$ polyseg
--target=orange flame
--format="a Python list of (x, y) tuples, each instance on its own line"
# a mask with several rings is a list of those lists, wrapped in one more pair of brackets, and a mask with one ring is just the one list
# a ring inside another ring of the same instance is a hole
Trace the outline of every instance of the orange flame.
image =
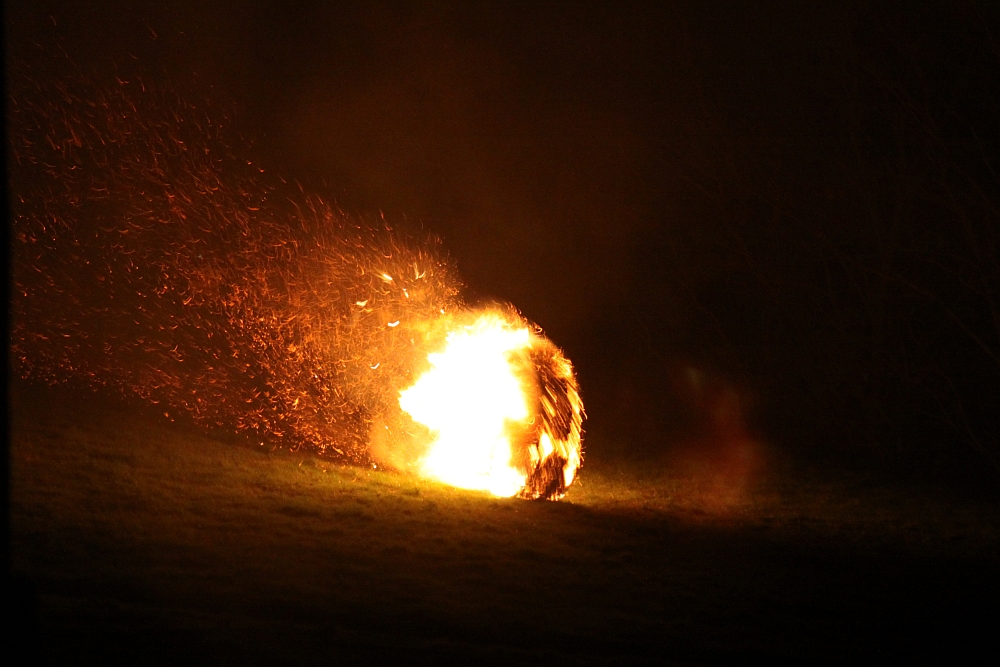
[(512, 322), (496, 311), (480, 314), (472, 324), (458, 326), (447, 333), (444, 348), (427, 356), (430, 368), (399, 394), (399, 406), (407, 415), (430, 431), (430, 441), (415, 468), (420, 475), (462, 488), (488, 491), (496, 496), (559, 497), (572, 482), (581, 463), (580, 440), (582, 406), (569, 363), (541, 334), (531, 332), (524, 322)]

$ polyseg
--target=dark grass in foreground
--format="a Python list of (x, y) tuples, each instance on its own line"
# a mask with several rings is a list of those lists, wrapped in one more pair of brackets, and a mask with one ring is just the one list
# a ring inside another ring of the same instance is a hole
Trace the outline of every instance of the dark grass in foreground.
[(11, 451), (12, 559), (15, 574), (33, 590), (32, 620), (19, 638), (38, 661), (150, 664), (395, 664), (433, 660), (490, 664), (730, 663), (758, 658), (819, 662), (848, 658), (932, 660), (972, 653), (993, 643), (998, 617), (998, 529), (1000, 517), (996, 502), (960, 500), (774, 468), (729, 497), (710, 474), (678, 474), (675, 468), (601, 463), (598, 442), (589, 443), (595, 455), (563, 503), (495, 499), (388, 472), (340, 466), (315, 456), (232, 439), (224, 442), (150, 413), (78, 394), (15, 386)]

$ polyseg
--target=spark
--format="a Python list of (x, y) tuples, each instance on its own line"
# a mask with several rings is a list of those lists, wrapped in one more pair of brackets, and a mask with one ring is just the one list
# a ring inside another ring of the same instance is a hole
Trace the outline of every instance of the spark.
[[(433, 238), (412, 239), (390, 228), (381, 217), (376, 222), (349, 216), (303, 188), (272, 176), (244, 155), (227, 110), (185, 101), (174, 91), (138, 76), (105, 79), (85, 76), (69, 62), (8, 65), (8, 157), (12, 210), (12, 321), (10, 350), (20, 376), (54, 384), (76, 378), (163, 406), (167, 415), (183, 412), (207, 428), (224, 427), (295, 448), (305, 446), (365, 464), (429, 471), (443, 454), (431, 452), (427, 439), (415, 447), (398, 398), (436, 363), (447, 364), (438, 356), (455, 326), (476, 328), (480, 314), (463, 303), (455, 264)], [(506, 405), (512, 416), (482, 418), (496, 428), (508, 419), (522, 424), (508, 433), (509, 453), (496, 450), (517, 476), (481, 488), (529, 497), (559, 497), (579, 467), (582, 412), (570, 363), (525, 322), (509, 314), (500, 330), (529, 343), (489, 354), (512, 355), (523, 398)], [(438, 390), (470, 417), (494, 401), (455, 388)], [(468, 369), (491, 367), (485, 359), (468, 363)]]

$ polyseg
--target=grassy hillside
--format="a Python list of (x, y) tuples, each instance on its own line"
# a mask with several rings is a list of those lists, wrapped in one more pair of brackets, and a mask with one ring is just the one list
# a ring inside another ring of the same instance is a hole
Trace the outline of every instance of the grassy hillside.
[(601, 442), (590, 442), (593, 457), (566, 499), (559, 503), (496, 499), (393, 473), (352, 467), (259, 442), (213, 437), (151, 412), (80, 394), (15, 386), (11, 445), (12, 553), (14, 572), (33, 588), (33, 621), (20, 636), (38, 658), (52, 662), (266, 664), (408, 663), (439, 659), (487, 664), (548, 664), (725, 663), (752, 658), (828, 660), (905, 654), (920, 659), (972, 650), (992, 638), (997, 618), (1000, 511), (994, 501), (946, 499), (926, 491), (882, 488), (861, 480), (783, 469), (771, 460), (734, 492), (733, 479), (713, 474), (711, 468), (601, 462)]

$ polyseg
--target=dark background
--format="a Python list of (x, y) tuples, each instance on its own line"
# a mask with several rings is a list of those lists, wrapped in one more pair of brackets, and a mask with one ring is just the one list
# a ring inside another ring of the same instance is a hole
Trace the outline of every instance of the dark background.
[(786, 454), (919, 471), (921, 475), (996, 478), (1000, 456), (1000, 267), (998, 257), (1000, 114), (1000, 22), (997, 4), (968, 2), (885, 4), (874, 10), (859, 3), (642, 3), (380, 3), (188, 2), (57, 4), (14, 2), (7, 6), (8, 56), (25, 57), (56, 44), (86, 71), (141, 67), (150, 76), (236, 104), (238, 123), (264, 167), (336, 199), (345, 211), (385, 215), (394, 225), (437, 233), (454, 256), (474, 298), (509, 300), (540, 325), (577, 365), (589, 414), (590, 455), (658, 455), (671, 444), (718, 427), (720, 409), (735, 399), (751, 431)]

